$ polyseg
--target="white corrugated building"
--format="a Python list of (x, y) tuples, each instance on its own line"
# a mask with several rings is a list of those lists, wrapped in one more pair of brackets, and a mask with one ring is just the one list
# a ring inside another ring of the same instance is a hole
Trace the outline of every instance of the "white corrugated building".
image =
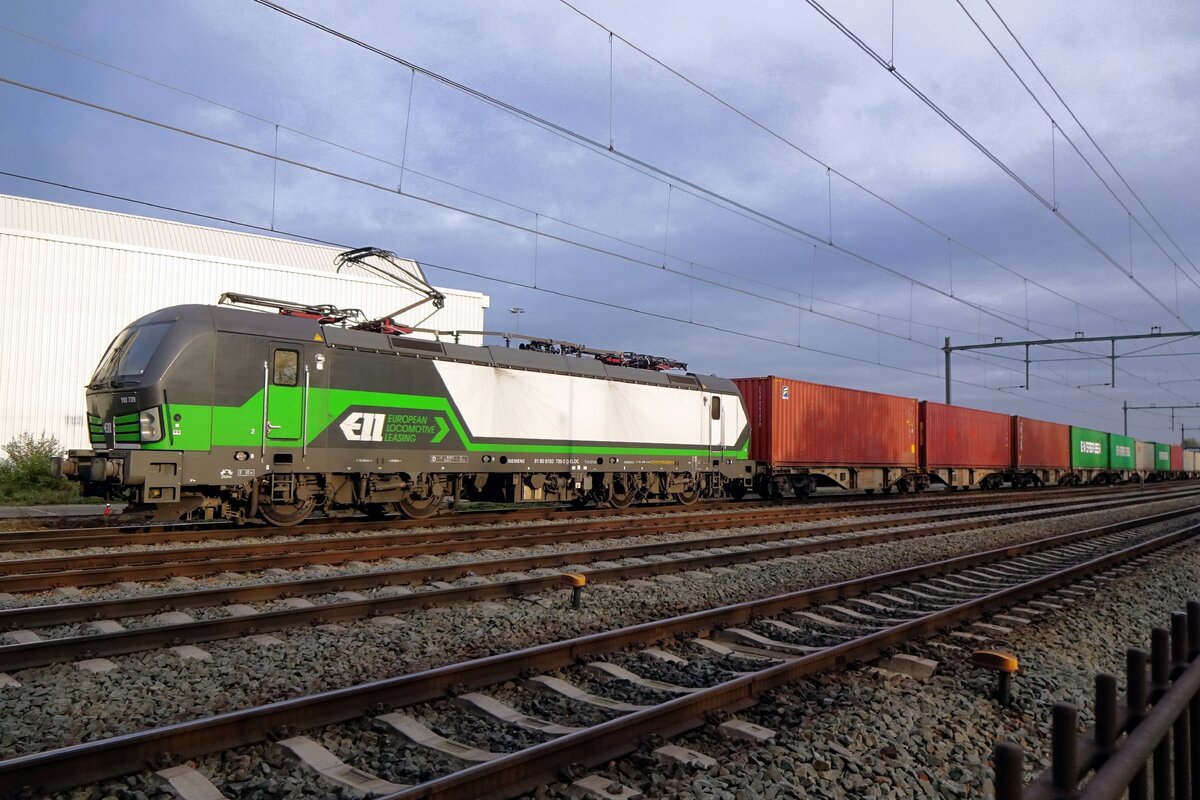
[[(418, 294), (351, 268), (335, 273), (337, 248), (0, 194), (0, 279), (3, 283), (4, 342), (0, 348), (0, 445), (23, 432), (54, 434), (65, 447), (87, 447), (83, 389), (112, 338), (130, 322), (158, 308), (185, 303), (213, 304), (227, 291), (299, 302), (361, 309), (371, 316), (383, 316), (416, 301)], [(443, 289), (446, 306), (420, 325), (441, 330), (481, 331), (490, 298), (477, 292)], [(434, 309), (428, 303), (398, 318), (408, 325), (416, 324)], [(462, 336), (463, 344), (481, 344), (480, 336)]]

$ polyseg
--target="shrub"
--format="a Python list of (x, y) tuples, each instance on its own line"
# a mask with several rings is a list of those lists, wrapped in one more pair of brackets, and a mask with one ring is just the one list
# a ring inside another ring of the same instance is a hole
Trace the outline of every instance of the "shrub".
[(78, 483), (51, 477), (51, 458), (63, 454), (63, 449), (56, 437), (43, 435), (35, 437), (32, 433), (23, 433), (0, 448), (7, 455), (7, 460), (0, 460), (0, 505), (29, 505), (94, 502), (96, 498), (81, 498)]
[(30, 433), (24, 433), (2, 446), (8, 460), (0, 465), (0, 479), (10, 482), (35, 486), (59, 482), (50, 476), (51, 459), (62, 454), (64, 450), (56, 437), (43, 434), (38, 438)]

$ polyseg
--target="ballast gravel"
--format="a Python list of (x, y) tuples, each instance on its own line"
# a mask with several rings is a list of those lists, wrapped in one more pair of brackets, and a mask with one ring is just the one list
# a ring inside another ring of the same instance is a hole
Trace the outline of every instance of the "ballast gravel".
[[(408, 672), (717, 605), (840, 580), (991, 547), (1010, 544), (1177, 507), (1188, 501), (1174, 500), (1124, 511), (1108, 510), (1074, 517), (943, 535), (831, 553), (773, 560), (700, 577), (693, 573), (587, 588), (584, 609), (572, 612), (566, 591), (507, 601), (491, 601), (410, 613), (391, 626), (368, 621), (345, 623), (333, 629), (305, 628), (272, 633), (284, 644), (264, 647), (242, 639), (201, 644), (212, 656), (211, 662), (185, 661), (164, 650), (117, 657), (118, 669), (104, 674), (85, 673), (68, 664), (15, 672), (21, 687), (0, 689), (0, 754), (5, 757), (95, 739)], [(565, 716), (551, 717), (556, 701), (513, 686), (508, 702), (536, 716), (571, 724)], [(1180, 525), (1178, 520), (1154, 526), (1164, 530)], [(897, 701), (881, 699), (885, 708)], [(601, 711), (594, 721), (608, 717)]]
[[(763, 798), (924, 798), (991, 797), (993, 793), (992, 749), (1000, 737), (1019, 744), (1025, 752), (1027, 781), (1049, 767), (1049, 723), (1052, 704), (1066, 700), (1080, 708), (1080, 726), (1091, 725), (1095, 672), (1110, 671), (1122, 685), (1126, 648), (1148, 648), (1151, 628), (1168, 626), (1170, 614), (1200, 596), (1200, 545), (1191, 544), (1141, 561), (1133, 574), (1100, 583), (1091, 596), (1015, 629), (998, 645), (1018, 656), (1022, 673), (1015, 679), (1012, 706), (1002, 709), (990, 697), (996, 677), (968, 665), (970, 650), (941, 639), (907, 645), (899, 651), (940, 661), (936, 674), (927, 682), (861, 668), (800, 681), (775, 691), (736, 716), (778, 732), (771, 744), (755, 745), (724, 738), (710, 724), (672, 741), (715, 758), (719, 766), (710, 771), (661, 766), (650, 753), (656, 742), (599, 770), (600, 774), (643, 792), (646, 798), (712, 798), (720, 800)], [(528, 797), (546, 800), (570, 797), (566, 784), (543, 786)], [(645, 677), (659, 677), (644, 664), (636, 671)]]

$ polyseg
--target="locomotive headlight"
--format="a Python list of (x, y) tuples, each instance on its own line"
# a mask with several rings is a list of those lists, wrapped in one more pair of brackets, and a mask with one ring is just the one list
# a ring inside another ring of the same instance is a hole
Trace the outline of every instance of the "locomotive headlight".
[(154, 442), (162, 439), (162, 432), (159, 407), (145, 410), (139, 413), (140, 436), (141, 442)]

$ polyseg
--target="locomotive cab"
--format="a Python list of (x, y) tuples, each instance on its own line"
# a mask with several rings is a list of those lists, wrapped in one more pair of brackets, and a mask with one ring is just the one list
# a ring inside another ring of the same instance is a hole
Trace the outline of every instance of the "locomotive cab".
[[(160, 310), (140, 319), (118, 333), (105, 352), (87, 385), (86, 398), (90, 450), (72, 450), (57, 464), (61, 475), (82, 480), (84, 493), (110, 497), (118, 486), (128, 487), (132, 504), (179, 502), (182, 454), (176, 441), (188, 426), (208, 425), (203, 419), (187, 419), (198, 400), (205, 405), (211, 403), (215, 329), (206, 306), (182, 306)], [(186, 399), (187, 405), (171, 402)]]

